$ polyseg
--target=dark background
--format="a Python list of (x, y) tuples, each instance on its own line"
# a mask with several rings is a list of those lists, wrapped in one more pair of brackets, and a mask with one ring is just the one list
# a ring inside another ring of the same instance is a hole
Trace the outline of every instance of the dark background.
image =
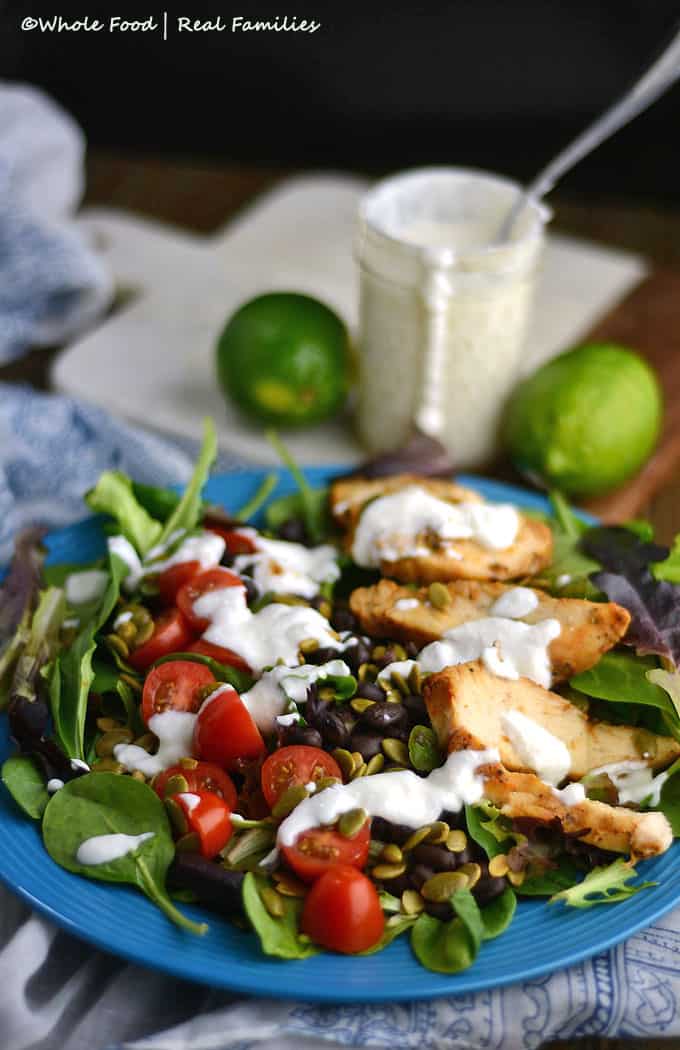
[[(338, 167), (374, 172), (426, 163), (478, 165), (526, 178), (626, 87), (680, 18), (680, 2), (673, 0), (460, 0), (403, 3), (282, 0), (272, 4), (244, 0), (203, 6), (190, 0), (170, 13), (171, 32), (166, 44), (158, 34), (61, 33), (20, 32), (19, 25), (25, 15), (161, 17), (161, 11), (138, 3), (133, 11), (109, 4), (0, 2), (0, 76), (42, 84), (78, 118), (93, 146), (128, 153), (315, 168)], [(564, 185), (568, 192), (680, 200), (680, 85), (574, 171)], [(323, 21), (318, 33), (177, 33), (172, 27), (174, 14), (223, 19), (228, 25), (236, 13), (251, 19), (286, 15)]]

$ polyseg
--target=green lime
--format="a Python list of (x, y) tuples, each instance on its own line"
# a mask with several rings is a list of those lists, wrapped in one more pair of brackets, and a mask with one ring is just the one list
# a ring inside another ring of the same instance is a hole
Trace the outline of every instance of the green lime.
[(612, 343), (582, 345), (565, 353), (544, 365), (518, 386), (510, 400), (505, 427), (505, 444), (513, 461), (521, 472), (571, 496), (595, 496), (613, 489), (635, 474), (649, 457), (657, 441), (663, 416), (662, 394), (656, 374), (647, 362), (633, 351)]
[(328, 417), (341, 408), (347, 394), (349, 361), (348, 334), (344, 323), (331, 309), (312, 297), (295, 293), (270, 293), (255, 298), (241, 306), (228, 321), (219, 338), (217, 346), (217, 365), (219, 382), (224, 392), (243, 410), (261, 422), (286, 426), (307, 425)]

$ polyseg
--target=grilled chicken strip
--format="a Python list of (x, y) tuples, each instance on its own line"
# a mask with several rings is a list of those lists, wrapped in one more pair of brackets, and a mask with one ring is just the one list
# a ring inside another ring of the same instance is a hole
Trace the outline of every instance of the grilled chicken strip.
[[(500, 597), (513, 589), (512, 585), (495, 582), (462, 580), (448, 583), (449, 603), (442, 609), (429, 602), (427, 588), (413, 590), (384, 579), (374, 586), (356, 589), (350, 597), (350, 607), (364, 632), (374, 637), (413, 642), (421, 647), (442, 637), (446, 631), (465, 623), (494, 615), (491, 608)], [(613, 602), (597, 603), (584, 600), (553, 597), (540, 590), (533, 590), (538, 602), (536, 608), (520, 620), (531, 625), (551, 617), (561, 623), (561, 634), (550, 643), (549, 651), (554, 680), (567, 679), (593, 666), (603, 654), (619, 642), (625, 634), (630, 620), (628, 611)]]
[(660, 812), (638, 812), (588, 799), (569, 805), (565, 804), (554, 790), (532, 773), (510, 772), (501, 765), (494, 764), (480, 767), (478, 773), (484, 777), (484, 797), (499, 807), (502, 813), (510, 819), (526, 817), (548, 822), (558, 818), (564, 833), (606, 850), (630, 855), (634, 859), (644, 859), (664, 852), (672, 845), (673, 835), (666, 817)]
[(423, 693), (430, 718), (443, 750), (498, 748), (502, 764), (511, 770), (527, 772), (531, 770), (504, 730), (503, 716), (515, 710), (535, 722), (564, 743), (572, 760), (568, 779), (579, 780), (592, 770), (608, 764), (626, 761), (646, 761), (654, 769), (666, 767), (680, 754), (680, 743), (671, 738), (623, 725), (615, 725), (590, 719), (587, 714), (566, 699), (526, 678), (511, 680), (491, 674), (479, 660), (449, 668), (426, 678)]
[[(520, 526), (513, 543), (503, 550), (492, 549), (473, 539), (457, 539), (443, 545), (436, 537), (426, 535), (414, 536), (419, 553), (392, 560), (383, 560), (380, 565), (382, 574), (406, 582), (426, 583), (459, 579), (490, 579), (507, 580), (534, 575), (551, 563), (552, 551), (552, 532), (543, 522), (520, 515)], [(438, 479), (425, 479), (412, 475), (398, 475), (387, 478), (371, 480), (359, 479), (340, 480), (332, 484), (330, 496), (331, 511), (336, 522), (347, 530), (346, 547), (351, 552), (362, 511), (368, 502), (415, 486), (442, 501), (454, 503), (485, 503), (479, 495), (452, 482)], [(395, 536), (399, 536), (399, 521), (394, 521)], [(450, 546), (456, 551), (452, 556)]]

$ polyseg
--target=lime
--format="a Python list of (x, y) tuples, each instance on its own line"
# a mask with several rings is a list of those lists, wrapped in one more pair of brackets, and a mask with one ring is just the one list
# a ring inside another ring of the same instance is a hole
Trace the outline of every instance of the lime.
[(260, 422), (286, 426), (307, 425), (330, 416), (341, 407), (347, 394), (349, 354), (347, 329), (341, 319), (328, 307), (314, 298), (302, 294), (278, 292), (259, 296), (242, 305), (226, 323), (217, 343), (217, 365), (219, 382), (224, 392), (242, 409)]
[(612, 343), (581, 345), (550, 361), (519, 385), (510, 400), (505, 425), (505, 442), (512, 460), (521, 472), (571, 496), (595, 496), (615, 488), (637, 472), (652, 452), (659, 434), (663, 413), (662, 397), (657, 377), (650, 365), (634, 351)]

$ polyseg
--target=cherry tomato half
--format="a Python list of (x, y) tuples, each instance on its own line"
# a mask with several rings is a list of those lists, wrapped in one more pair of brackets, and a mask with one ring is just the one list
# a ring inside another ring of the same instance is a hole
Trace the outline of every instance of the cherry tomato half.
[(328, 949), (347, 954), (362, 952), (373, 946), (381, 939), (385, 926), (385, 920), (376, 888), (371, 880), (353, 867), (337, 865), (319, 878), (306, 897), (301, 919), (301, 930), (317, 944)]
[(302, 785), (328, 777), (335, 777), (342, 783), (342, 773), (336, 761), (326, 752), (317, 747), (302, 745), (290, 745), (273, 752), (264, 762), (261, 775), (263, 793), (270, 807), (274, 806), (284, 791), (293, 786)]
[(230, 770), (238, 769), (243, 763), (260, 757), (266, 750), (260, 731), (236, 691), (230, 685), (225, 687), (201, 710), (194, 731), (194, 751), (203, 760), (216, 763)]
[(235, 528), (231, 528), (207, 518), (203, 523), (203, 527), (209, 531), (213, 532), (220, 536), (224, 539), (226, 546), (226, 551), (233, 556), (241, 554), (254, 553), (257, 548), (254, 539), (248, 535), (243, 534)]
[(310, 883), (339, 864), (356, 868), (363, 868), (367, 861), (370, 841), (370, 822), (366, 821), (360, 831), (352, 838), (346, 838), (333, 829), (315, 828), (302, 833), (292, 846), (282, 845), (282, 851), (286, 862), (303, 881)]
[(245, 590), (243, 582), (239, 576), (225, 568), (217, 567), (197, 574), (180, 588), (177, 594), (177, 605), (193, 628), (198, 632), (206, 630), (209, 625), (209, 620), (197, 615), (194, 609), (195, 602), (204, 595), (211, 591), (233, 587), (240, 587)]
[(154, 632), (146, 642), (131, 651), (128, 658), (129, 663), (138, 670), (144, 670), (159, 659), (174, 652), (184, 651), (194, 636), (192, 630), (180, 610), (174, 607), (161, 612), (154, 622)]
[(202, 638), (200, 638), (190, 645), (187, 651), (204, 655), (212, 659), (221, 664), (224, 664), (246, 672), (250, 672), (250, 667), (240, 655), (232, 650), (209, 642)]
[(205, 687), (213, 685), (216, 689), (218, 684), (209, 668), (203, 664), (184, 660), (176, 660), (161, 664), (151, 670), (145, 680), (142, 698), (142, 717), (146, 724), (153, 715), (169, 710), (188, 712), (197, 712), (205, 698)]
[(181, 587), (200, 572), (200, 561), (194, 560), (173, 565), (163, 571), (158, 578), (158, 584), (161, 600), (167, 605), (175, 604), (177, 593)]
[(194, 833), (198, 838), (200, 854), (207, 859), (212, 859), (222, 850), (231, 837), (232, 832), (231, 813), (224, 799), (207, 791), (197, 791), (172, 795), (170, 800), (181, 809), (187, 828), (187, 833)]
[(161, 799), (165, 799), (166, 793), (166, 785), (172, 776), (182, 776), (187, 783), (187, 790), (191, 793), (209, 792), (223, 798), (230, 811), (235, 811), (237, 804), (237, 794), (236, 789), (229, 775), (215, 763), (197, 762), (192, 767), (179, 764), (171, 766), (155, 776), (152, 782), (152, 787)]

